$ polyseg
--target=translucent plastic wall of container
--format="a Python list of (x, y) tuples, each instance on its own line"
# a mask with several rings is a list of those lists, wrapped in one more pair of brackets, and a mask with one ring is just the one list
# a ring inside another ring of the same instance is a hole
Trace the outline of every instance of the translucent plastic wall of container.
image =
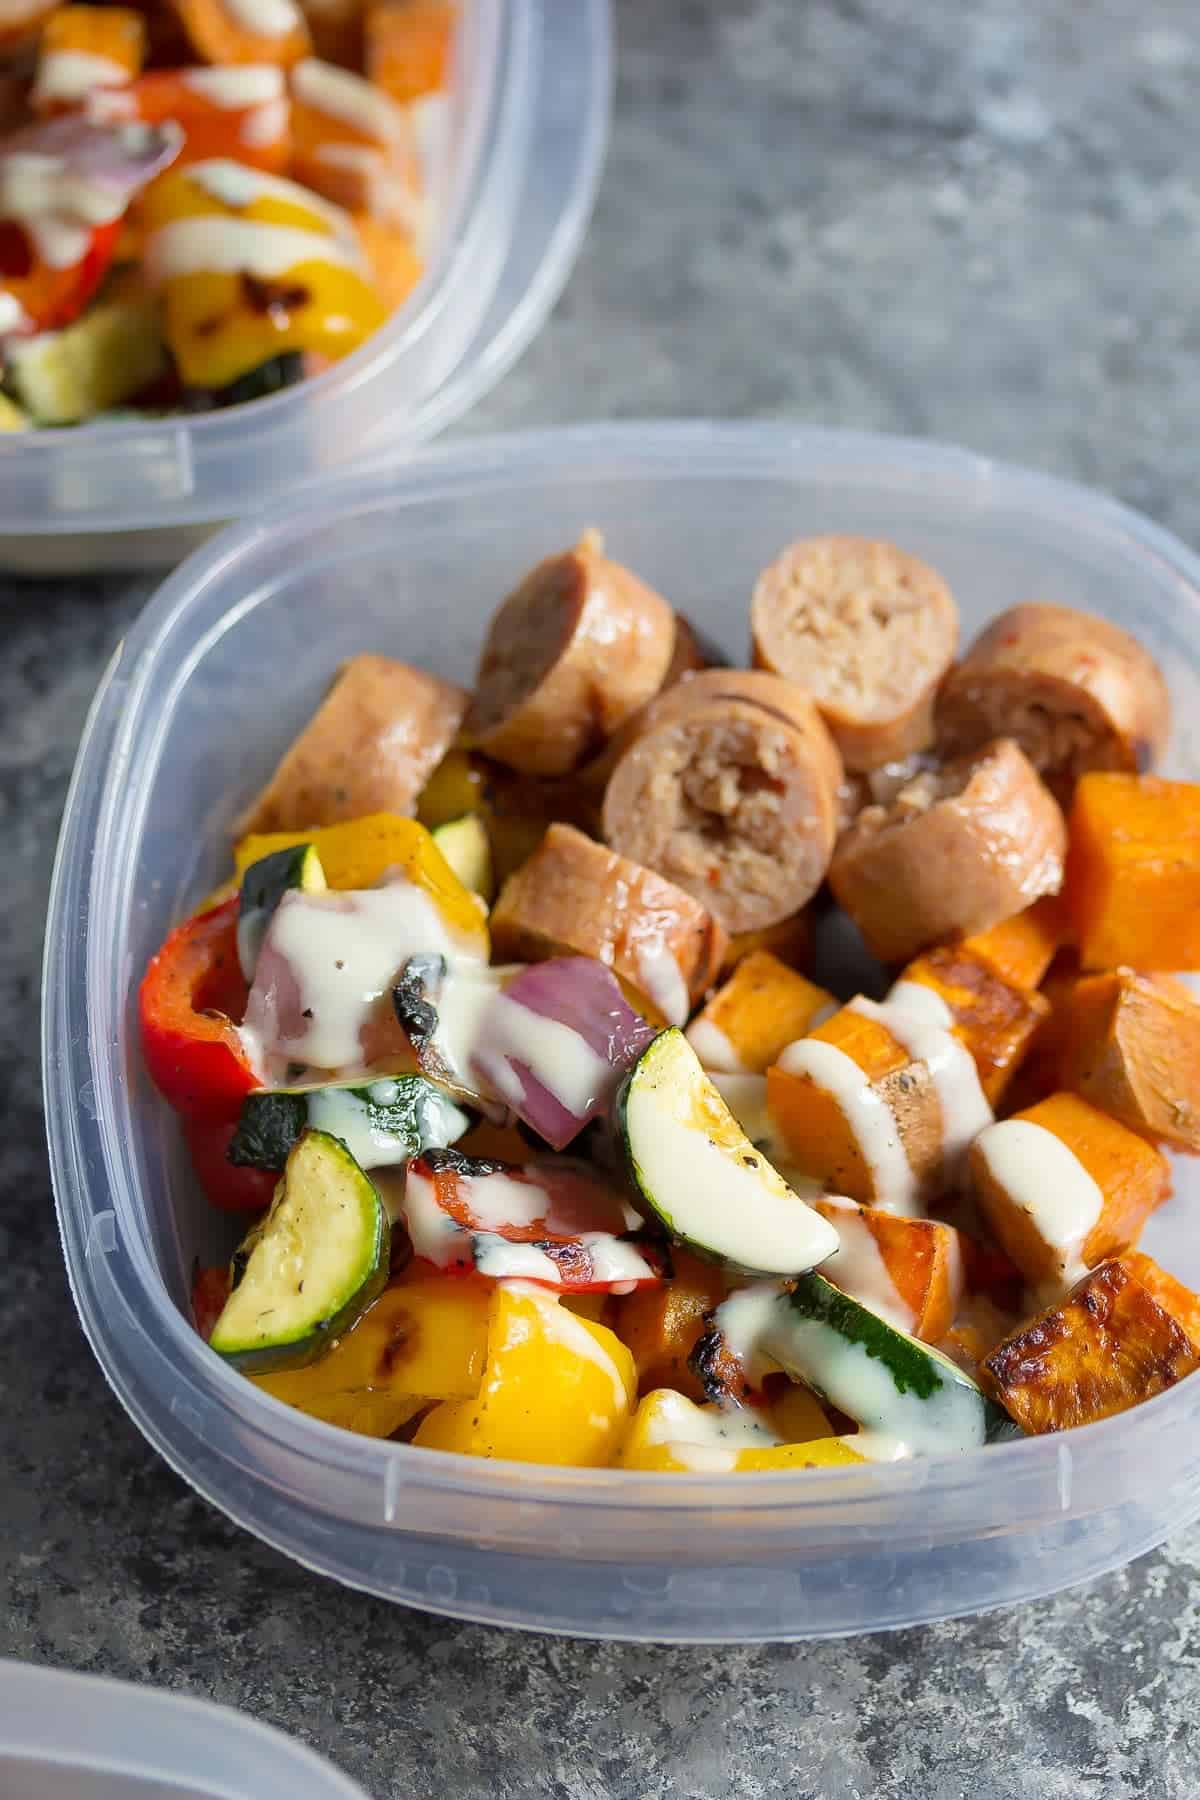
[[(66, 1259), (82, 1320), (112, 1385), (148, 1437), (192, 1484), (254, 1532), (313, 1567), (377, 1593), (449, 1613), (566, 1631), (663, 1639), (801, 1637), (903, 1624), (1035, 1596), (1127, 1560), (1200, 1510), (1200, 1379), (1186, 1382), (1141, 1408), (1079, 1432), (997, 1446), (974, 1456), (791, 1474), (655, 1476), (474, 1461), (346, 1435), (277, 1404), (210, 1353), (185, 1316), (190, 1262), (228, 1249), (228, 1238), (190, 1186), (172, 1119), (139, 1066), (135, 1016), (136, 981), (168, 925), (228, 868), (228, 827), (346, 655), (376, 648), (469, 682), (487, 614), (525, 567), (590, 526), (737, 660), (747, 655), (747, 605), (756, 571), (795, 535), (830, 530), (888, 536), (942, 569), (958, 597), (968, 635), (1000, 608), (1033, 594), (1096, 610), (1137, 631), (1164, 664), (1176, 703), (1174, 770), (1200, 776), (1200, 565), (1179, 543), (1124, 509), (1075, 487), (930, 446), (759, 426), (624, 425), (480, 441), (341, 483), (215, 540), (169, 579), (118, 654), (98, 695), (78, 763), (60, 848), (48, 935), (45, 998), (46, 1104)], [(1200, 1250), (1184, 1224), (1200, 1197), (1200, 1171), (1180, 1163), (1175, 1198), (1152, 1222), (1146, 1244), (1184, 1279), (1200, 1280)]]
[(609, 0), (465, 0), (455, 57), (439, 221), (426, 274), (404, 307), (362, 349), (320, 376), (249, 406), (189, 416), (0, 435), (0, 569), (39, 573), (173, 563), (224, 521), (243, 516), (307, 480), (342, 468), (360, 457), (420, 444), (470, 407), (509, 367), (542, 325), (575, 260), (590, 212), (607, 138), (611, 76)]
[(126, 1683), (0, 1660), (0, 1794), (7, 1800), (269, 1800), (367, 1800), (361, 1789), (305, 1747), (231, 1709)]

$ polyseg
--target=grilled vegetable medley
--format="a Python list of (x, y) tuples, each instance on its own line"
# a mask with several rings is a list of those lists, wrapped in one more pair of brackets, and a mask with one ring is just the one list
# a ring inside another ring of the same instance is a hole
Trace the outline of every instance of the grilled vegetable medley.
[[(681, 615), (587, 534), (525, 575), (493, 615), (472, 694), (383, 654), (353, 657), (236, 824), (231, 877), (164, 941), (141, 983), (141, 1033), (149, 1075), (178, 1114), (202, 1189), (247, 1227), (227, 1267), (196, 1268), (194, 1318), (210, 1347), (278, 1399), (344, 1429), (482, 1457), (699, 1473), (818, 1468), (962, 1451), (1099, 1420), (1166, 1389), (1200, 1363), (1200, 1299), (1137, 1247), (1145, 1222), (1171, 1191), (1170, 1153), (1200, 1152), (1200, 1003), (1183, 977), (1200, 968), (1200, 787), (1151, 773), (1169, 732), (1163, 676), (1142, 646), (1104, 621), (1049, 602), (1016, 604), (960, 652), (955, 599), (937, 573), (891, 545), (835, 536), (793, 543), (763, 573), (748, 609), (755, 668), (722, 667)], [(827, 947), (854, 927), (864, 947), (857, 977), (833, 991)]]
[(44, 5), (43, 0), (8, 0), (0, 10), (0, 430), (76, 424), (104, 416), (207, 410), (263, 397), (324, 369), (363, 343), (406, 298), (418, 279), (431, 226), (429, 197), (445, 151), (454, 0), (140, 0), (136, 3)]

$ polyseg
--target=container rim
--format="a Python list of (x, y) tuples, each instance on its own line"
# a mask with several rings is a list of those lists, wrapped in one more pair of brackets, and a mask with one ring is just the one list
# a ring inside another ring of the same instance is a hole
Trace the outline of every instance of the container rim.
[[(46, 933), (43, 999), (43, 1069), (52, 1175), (68, 1273), (84, 1329), (116, 1394), (154, 1445), (204, 1495), (266, 1539), (279, 1543), (279, 1518), (290, 1508), (355, 1522), (375, 1546), (400, 1530), (443, 1543), (478, 1541), (478, 1526), (459, 1518), (463, 1503), (490, 1504), (493, 1549), (575, 1558), (582, 1529), (594, 1555), (619, 1555), (635, 1521), (642, 1553), (678, 1542), (691, 1521), (733, 1517), (754, 1534), (753, 1554), (852, 1551), (884, 1534), (897, 1549), (925, 1549), (972, 1540), (980, 1464), (975, 1454), (797, 1473), (648, 1475), (482, 1461), (355, 1437), (307, 1418), (267, 1396), (216, 1359), (169, 1301), (131, 1197), (136, 1183), (127, 1130), (130, 1071), (119, 1062), (114, 1024), (140, 971), (120, 967), (121, 917), (135, 890), (130, 856), (176, 691), (197, 659), (255, 599), (277, 526), (296, 532), (301, 503), (294, 496), (204, 545), (166, 581), (116, 653), (95, 697), (76, 762), (56, 859)], [(980, 505), (999, 487), (1031, 517), (1087, 516), (1090, 529), (1133, 548), (1177, 598), (1183, 644), (1200, 620), (1200, 559), (1159, 526), (1080, 485), (917, 440), (762, 423), (696, 420), (588, 425), (476, 437), (427, 452), (414, 464), (392, 455), (302, 496), (304, 530), (380, 509), (402, 513), (430, 502), (522, 485), (526, 461), (537, 460), (543, 488), (591, 472), (632, 483), (667, 470), (743, 483), (779, 477), (801, 462), (898, 492), (936, 482), (948, 505)], [(1195, 1474), (1184, 1447), (1200, 1420), (1200, 1382), (1184, 1383), (1127, 1413), (1067, 1433), (988, 1447), (989, 1486), (1005, 1491), (1007, 1530), (1027, 1533), (1148, 1497), (1138, 1471), (1153, 1462), (1155, 1491)], [(215, 618), (180, 666), (172, 666), (174, 634), (240, 564), (247, 598)], [(354, 1583), (322, 1550), (289, 1552)], [(577, 1520), (569, 1539), (546, 1539), (546, 1518)], [(1200, 1513), (1200, 1499), (1179, 1494), (1171, 1523)], [(229, 1442), (219, 1451), (211, 1443), (216, 1422)]]

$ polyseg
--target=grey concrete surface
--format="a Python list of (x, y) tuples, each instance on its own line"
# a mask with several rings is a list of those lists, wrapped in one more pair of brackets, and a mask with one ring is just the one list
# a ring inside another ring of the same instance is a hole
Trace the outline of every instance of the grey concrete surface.
[[(819, 1647), (707, 1651), (587, 1646), (434, 1621), (334, 1589), (257, 1545), (195, 1498), (148, 1449), (112, 1399), (80, 1334), (63, 1275), (46, 1172), (36, 1069), (38, 958), (50, 859), (77, 735), (96, 674), (150, 585), (111, 579), (0, 587), (0, 820), (5, 848), (0, 922), (0, 1652), (165, 1685), (240, 1705), (326, 1751), (378, 1799), (539, 1795), (564, 1800), (791, 1795), (793, 1800), (1186, 1800), (1197, 1794), (1200, 1528), (1088, 1589), (987, 1618)], [(1195, 406), (1200, 339), (1195, 299), (1200, 211), (1200, 17), (1188, 0), (973, 0), (621, 0), (619, 81), (612, 151), (588, 247), (544, 337), (463, 430), (641, 413), (761, 415), (938, 436), (1103, 485), (1200, 543)]]

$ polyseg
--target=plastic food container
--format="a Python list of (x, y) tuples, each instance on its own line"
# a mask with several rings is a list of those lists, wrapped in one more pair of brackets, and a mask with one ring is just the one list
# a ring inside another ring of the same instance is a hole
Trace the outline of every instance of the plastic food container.
[[(170, 577), (113, 660), (93, 706), (68, 801), (48, 920), (44, 1013), (46, 1112), (67, 1267), (83, 1323), (113, 1388), (148, 1438), (192, 1485), (251, 1531), (313, 1568), (378, 1594), (451, 1615), (589, 1635), (670, 1640), (801, 1638), (907, 1624), (1035, 1597), (1124, 1563), (1200, 1512), (1200, 1377), (1106, 1423), (958, 1457), (789, 1475), (641, 1475), (476, 1461), (348, 1436), (278, 1404), (217, 1360), (185, 1317), (190, 1263), (227, 1250), (226, 1228), (191, 1190), (173, 1120), (140, 1069), (134, 1006), (138, 976), (170, 923), (225, 871), (229, 822), (315, 704), (339, 658), (374, 647), (469, 682), (486, 616), (517, 574), (588, 525), (735, 657), (744, 657), (754, 574), (792, 535), (828, 529), (888, 536), (941, 568), (958, 596), (967, 635), (1002, 606), (1035, 593), (1096, 610), (1136, 630), (1161, 659), (1176, 699), (1175, 772), (1200, 774), (1200, 562), (1163, 530), (1084, 489), (920, 443), (755, 425), (600, 426), (479, 440), (355, 477), (221, 535)], [(1200, 1244), (1185, 1221), (1200, 1199), (1200, 1166), (1179, 1164), (1176, 1199), (1154, 1218), (1146, 1241), (1184, 1280), (1200, 1281)]]
[(0, 1793), (12, 1800), (263, 1800), (267, 1796), (287, 1796), (287, 1800), (367, 1800), (362, 1790), (318, 1756), (271, 1727), (259, 1724), (230, 1708), (107, 1679), (0, 1660)]
[(415, 447), (463, 413), (506, 371), (542, 325), (574, 262), (591, 209), (607, 136), (611, 79), (609, 0), (464, 0), (449, 102), (448, 148), (438, 210), (441, 226), (425, 275), (404, 307), (362, 349), (321, 376), (252, 405), (202, 415), (0, 435), (0, 568), (35, 574), (172, 564), (202, 541), (215, 526), (359, 457)]

